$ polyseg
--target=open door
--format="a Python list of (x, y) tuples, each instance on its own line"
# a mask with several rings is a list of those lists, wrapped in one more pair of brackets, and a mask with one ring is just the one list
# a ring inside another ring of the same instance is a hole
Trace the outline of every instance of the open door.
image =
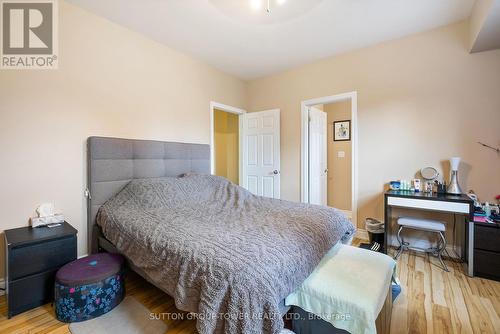
[(240, 184), (245, 188), (257, 195), (280, 199), (280, 109), (248, 113), (241, 115), (241, 126), (242, 156), (243, 160)]
[(315, 107), (309, 107), (309, 191), (309, 203), (320, 205), (327, 205), (327, 175), (328, 171), (327, 166), (327, 114)]

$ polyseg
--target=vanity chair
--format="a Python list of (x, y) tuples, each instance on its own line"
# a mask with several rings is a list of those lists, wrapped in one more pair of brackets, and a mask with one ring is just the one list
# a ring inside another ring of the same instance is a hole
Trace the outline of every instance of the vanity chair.
[[(397, 234), (397, 239), (399, 243), (399, 248), (397, 253), (394, 258), (396, 261), (402, 252), (402, 251), (410, 249), (424, 251), (432, 254), (438, 258), (444, 271), (448, 272), (448, 269), (442, 258), (442, 254), (446, 249), (446, 240), (445, 235), (446, 226), (444, 222), (433, 220), (408, 217), (400, 217), (396, 220), (399, 227)], [(411, 247), (409, 243), (404, 241), (401, 236), (401, 233), (404, 228), (435, 233), (438, 235), (438, 241), (436, 246), (424, 249), (416, 247)]]

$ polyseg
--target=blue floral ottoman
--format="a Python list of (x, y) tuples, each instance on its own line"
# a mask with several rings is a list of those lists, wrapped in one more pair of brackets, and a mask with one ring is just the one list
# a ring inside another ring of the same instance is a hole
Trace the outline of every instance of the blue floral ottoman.
[(124, 296), (124, 282), (123, 278), (124, 270), (124, 260), (122, 256), (115, 254), (103, 253), (99, 253), (76, 260), (62, 267), (56, 274), (55, 291), (55, 310), (57, 319), (63, 322), (78, 322), (95, 318), (110, 311), (121, 302)]

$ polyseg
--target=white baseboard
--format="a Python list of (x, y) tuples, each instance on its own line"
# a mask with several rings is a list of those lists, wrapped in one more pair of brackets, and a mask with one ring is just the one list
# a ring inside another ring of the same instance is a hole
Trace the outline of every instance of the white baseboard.
[(349, 219), (352, 219), (352, 211), (348, 210), (344, 210), (340, 209), (338, 210), (340, 211), (346, 215)]
[(359, 227), (356, 231), (355, 237), (360, 239), (368, 241), (369, 240), (368, 233), (365, 229), (361, 229)]
[[(443, 256), (444, 257), (448, 255), (452, 259), (460, 259), (460, 256), (457, 254), (453, 245), (447, 245), (446, 248), (446, 250), (448, 254), (444, 253), (442, 254)], [(418, 244), (418, 246), (416, 247), (422, 248), (424, 249), (420, 250), (415, 250), (413, 251), (420, 252), (424, 252), (424, 250), (422, 250), (429, 247), (432, 245), (422, 244), (425, 246), (421, 246), (420, 244), (416, 243), (414, 244)], [(395, 242), (389, 242), (389, 246), (393, 248), (394, 249), (398, 249), (399, 245), (399, 243)]]
[[(364, 229), (362, 229), (358, 228), (356, 232), (355, 237), (364, 241), (369, 241), (368, 232)], [(457, 253), (456, 253), (454, 248), (453, 245), (448, 245), (446, 246), (446, 250), (451, 259), (458, 259), (460, 258)], [(397, 240), (395, 243), (395, 237), (393, 240), (389, 240), (389, 246), (394, 248), (398, 248), (399, 244), (398, 245)], [(443, 257), (444, 256), (448, 255), (445, 253), (443, 253)]]

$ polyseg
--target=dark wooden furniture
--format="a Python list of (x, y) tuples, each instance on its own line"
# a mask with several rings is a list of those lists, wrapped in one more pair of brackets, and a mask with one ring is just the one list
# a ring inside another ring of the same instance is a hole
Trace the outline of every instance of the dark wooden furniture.
[(385, 193), (384, 199), (385, 209), (385, 224), (384, 247), (384, 252), (387, 253), (389, 235), (391, 232), (390, 225), (392, 214), (392, 207), (398, 207), (408, 209), (412, 209), (434, 211), (451, 213), (455, 215), (459, 214), (465, 217), (464, 228), (457, 229), (463, 232), (458, 239), (461, 243), (460, 256), (466, 265), (465, 271), (469, 276), (473, 276), (474, 260), (473, 252), (474, 250), (474, 225), (473, 221), (474, 205), (473, 201), (467, 195), (455, 195), (404, 191), (390, 190)]
[(500, 223), (488, 223), (474, 222), (474, 275), (477, 276), (500, 281)]
[(67, 263), (76, 259), (77, 255), (77, 231), (65, 221), (60, 227), (41, 227), (35, 228), (27, 227), (5, 230), (6, 260), (6, 289), (9, 318), (15, 315), (53, 300), (54, 292), (54, 282), (55, 274), (60, 267)]

